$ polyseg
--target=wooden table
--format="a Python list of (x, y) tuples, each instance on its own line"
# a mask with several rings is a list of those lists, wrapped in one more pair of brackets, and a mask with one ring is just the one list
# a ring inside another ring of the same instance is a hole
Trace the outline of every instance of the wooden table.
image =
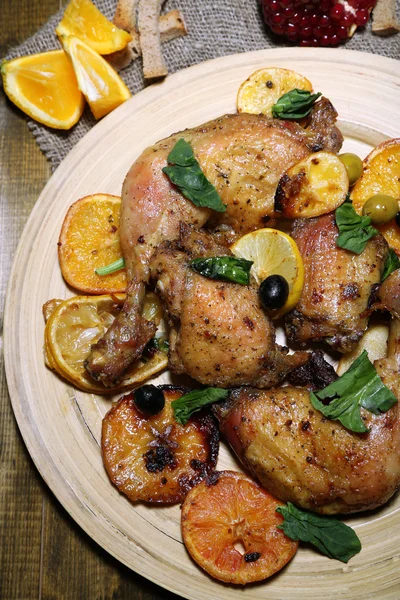
[[(24, 445), (12, 412), (5, 377), (3, 362), (1, 361), (0, 376), (0, 598), (6, 600), (61, 600), (128, 598), (132, 600), (174, 600), (176, 596), (149, 582), (125, 567), (105, 552), (80, 529), (57, 501), (39, 475)], [(48, 164), (27, 128), (24, 115), (9, 102), (4, 93), (0, 92), (0, 192), (1, 196), (0, 237), (0, 309), (3, 313), (5, 291), (14, 253), (24, 226), (34, 204), (51, 173)], [(58, 0), (1, 0), (0, 58), (4, 56), (9, 48), (20, 43), (29, 36), (65, 3)]]

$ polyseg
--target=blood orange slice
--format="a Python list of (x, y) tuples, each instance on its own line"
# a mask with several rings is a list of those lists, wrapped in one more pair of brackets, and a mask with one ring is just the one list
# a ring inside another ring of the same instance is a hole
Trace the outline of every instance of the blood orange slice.
[(185, 545), (193, 559), (212, 576), (227, 583), (244, 584), (265, 579), (280, 570), (296, 553), (299, 543), (290, 539), (276, 527), (281, 524), (283, 519), (276, 509), (281, 503), (250, 478), (240, 473), (229, 471), (213, 473), (191, 490), (186, 497), (182, 510), (182, 534)]

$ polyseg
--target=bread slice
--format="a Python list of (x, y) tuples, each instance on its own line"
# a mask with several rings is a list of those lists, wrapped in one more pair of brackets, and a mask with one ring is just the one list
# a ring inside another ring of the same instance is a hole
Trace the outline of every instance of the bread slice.
[(165, 77), (168, 73), (167, 67), (161, 51), (161, 41), (159, 27), (159, 19), (161, 8), (162, 0), (139, 0), (138, 21), (138, 27), (143, 60), (143, 71), (145, 79), (153, 79)]
[(378, 0), (378, 1), (372, 13), (372, 32), (378, 35), (385, 36), (392, 35), (400, 31), (400, 24), (396, 17), (396, 0)]

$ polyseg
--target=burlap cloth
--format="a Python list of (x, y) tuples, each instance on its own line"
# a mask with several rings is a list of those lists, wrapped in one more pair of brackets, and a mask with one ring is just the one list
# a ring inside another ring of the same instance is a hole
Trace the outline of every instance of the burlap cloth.
[[(267, 32), (262, 20), (258, 0), (168, 0), (163, 7), (165, 11), (179, 8), (184, 14), (189, 33), (186, 37), (174, 40), (163, 45), (163, 51), (170, 73), (203, 61), (230, 54), (287, 45), (279, 41)], [(78, 124), (68, 132), (52, 130), (28, 119), (28, 125), (41, 149), (45, 154), (54, 170), (72, 148), (96, 122), (87, 106)], [(343, 47), (400, 59), (400, 34), (386, 38), (381, 38), (371, 33), (369, 24), (365, 30), (359, 30)], [(59, 43), (54, 32), (56, 26), (62, 17), (63, 8), (34, 35), (19, 46), (9, 51), (8, 58), (59, 48)], [(140, 57), (120, 73), (133, 94), (140, 91), (144, 86)], [(117, 0), (96, 0), (96, 5), (108, 18), (112, 20)], [(397, 0), (397, 8), (400, 13), (400, 0)]]

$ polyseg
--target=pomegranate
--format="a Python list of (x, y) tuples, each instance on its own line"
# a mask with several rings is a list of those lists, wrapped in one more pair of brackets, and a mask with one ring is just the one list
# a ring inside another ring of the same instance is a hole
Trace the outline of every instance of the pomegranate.
[(356, 28), (364, 26), (368, 22), (370, 13), (377, 0), (261, 0), (262, 8), (265, 22), (275, 34), (283, 36), (300, 46), (336, 46), (352, 36)]

